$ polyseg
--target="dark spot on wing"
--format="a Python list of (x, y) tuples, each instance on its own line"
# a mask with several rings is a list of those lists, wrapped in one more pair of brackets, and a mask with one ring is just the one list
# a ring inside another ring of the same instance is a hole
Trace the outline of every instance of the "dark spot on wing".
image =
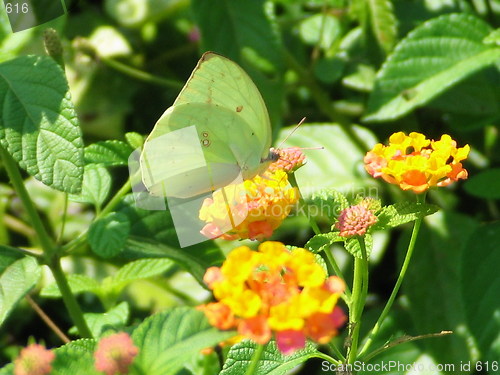
[(238, 113), (242, 111), (243, 110), (243, 106), (241, 105), (236, 107), (236, 112), (238, 112)]

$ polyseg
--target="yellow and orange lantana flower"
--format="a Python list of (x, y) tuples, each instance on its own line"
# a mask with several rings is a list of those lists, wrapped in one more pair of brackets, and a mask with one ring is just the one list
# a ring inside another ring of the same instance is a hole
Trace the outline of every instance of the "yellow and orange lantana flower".
[(446, 186), (460, 179), (466, 179), (468, 175), (467, 170), (463, 168), (461, 161), (467, 158), (471, 147), (467, 145), (458, 149), (456, 142), (448, 135), (442, 135), (438, 141), (428, 139), (422, 134), (413, 132), (408, 135), (402, 132), (392, 134), (389, 140), (389, 145), (378, 144), (366, 154), (364, 161), (367, 172), (376, 178), (381, 177), (387, 182), (398, 185), (402, 190), (411, 190), (416, 193), (422, 193), (431, 187), (438, 186)]
[(282, 243), (269, 241), (261, 244), (256, 252), (245, 246), (234, 249), (221, 267), (212, 267), (207, 270), (204, 279), (218, 301), (201, 306), (211, 325), (223, 330), (236, 328), (241, 336), (252, 340), (260, 344), (266, 344), (274, 335), (279, 350), (285, 354), (289, 354), (305, 346), (306, 337), (322, 344), (329, 342), (346, 320), (344, 313), (337, 305), (338, 297), (343, 293), (345, 285), (342, 280), (335, 276), (328, 277), (325, 271), (316, 261), (314, 254), (300, 247), (290, 252)]
[(208, 238), (221, 238), (227, 240), (245, 239), (260, 240), (270, 237), (288, 215), (299, 199), (298, 189), (290, 186), (288, 179), (288, 172), (292, 172), (304, 164), (304, 156), (298, 148), (279, 150), (280, 159), (270, 165), (269, 169), (262, 175), (258, 175), (241, 183), (227, 186), (214, 192), (211, 198), (205, 199), (199, 213), (199, 218), (206, 224), (200, 232)]

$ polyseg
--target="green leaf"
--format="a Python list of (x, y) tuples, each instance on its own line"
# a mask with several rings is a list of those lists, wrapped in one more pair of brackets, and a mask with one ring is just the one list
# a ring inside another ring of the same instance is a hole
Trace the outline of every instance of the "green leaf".
[[(348, 239), (347, 240), (345, 244), (345, 248), (349, 253), (355, 257), (360, 258), (362, 258), (362, 254), (360, 245), (357, 236), (355, 236)], [(373, 237), (368, 233), (367, 232), (364, 236), (365, 245), (367, 258), (369, 258), (373, 247)]]
[(387, 53), (391, 51), (396, 41), (397, 35), (397, 21), (395, 16), (391, 0), (368, 0), (368, 5), (370, 12), (370, 21), (372, 30), (378, 43), (385, 52)]
[(132, 335), (134, 342), (140, 349), (139, 353), (135, 361), (136, 365), (145, 373), (152, 374), (174, 374), (180, 369), (203, 349), (213, 346), (235, 335), (235, 332), (222, 332), (210, 326), (203, 313), (192, 308), (183, 307), (171, 309), (149, 317), (136, 328)]
[(130, 282), (134, 280), (143, 279), (159, 275), (171, 269), (174, 264), (174, 262), (168, 259), (140, 259), (135, 261), (130, 262), (124, 266), (115, 274), (111, 278), (111, 284), (118, 284)]
[(15, 261), (4, 270), (0, 277), (0, 325), (3, 324), (8, 315), (16, 305), (37, 283), (41, 275), (41, 269), (36, 260), (31, 257), (26, 257)]
[(393, 53), (382, 67), (377, 76), (375, 87), (371, 95), (365, 121), (384, 121), (396, 119), (425, 104), (472, 74), (500, 60), (500, 48), (490, 47), (482, 43), (482, 39), (489, 33), (489, 26), (483, 21), (473, 16), (465, 14), (457, 14), (445, 15), (429, 21), (419, 26), (397, 45)]
[(494, 30), (488, 35), (483, 39), (483, 43), (488, 44), (494, 44), (498, 46), (500, 46), (500, 28), (496, 28), (498, 29)]
[(342, 28), (339, 19), (329, 14), (316, 14), (305, 19), (300, 23), (299, 30), (300, 37), (304, 42), (306, 44), (314, 46), (319, 46), (322, 50), (327, 50), (332, 47), (333, 43), (342, 35)]
[[(374, 179), (365, 172), (363, 166), (363, 160), (366, 150), (371, 149), (378, 141), (371, 131), (363, 127), (353, 126), (352, 130), (364, 144), (364, 149), (360, 148), (343, 129), (340, 125), (329, 123), (311, 123), (303, 126), (294, 133), (284, 142), (283, 147), (292, 147), (315, 148), (323, 146), (321, 150), (306, 150), (306, 165), (298, 169), (295, 174), (301, 192), (306, 200), (314, 193), (326, 189), (335, 189), (342, 193), (361, 194), (367, 196), (376, 196), (379, 190)], [(280, 131), (278, 139), (284, 139), (290, 134), (291, 128), (285, 128)]]
[[(105, 313), (87, 313), (83, 315), (94, 338), (100, 338), (106, 331), (111, 330), (115, 331), (118, 330), (123, 329), (129, 317), (129, 306), (127, 302), (122, 302)], [(78, 334), (76, 327), (72, 327), (69, 333)]]
[(23, 56), (0, 64), (0, 102), (4, 104), (0, 108), (0, 143), (28, 173), (52, 188), (69, 193), (78, 193), (81, 188), (83, 173), (83, 142), (75, 110), (70, 100), (68, 85), (62, 68), (51, 58), (38, 56)]
[(136, 236), (128, 238), (126, 245), (127, 249), (125, 255), (133, 255), (142, 257), (166, 258), (170, 259), (193, 275), (193, 276), (202, 286), (206, 287), (203, 281), (203, 278), (205, 271), (209, 266), (204, 260), (189, 252), (158, 243), (145, 238), (135, 237)]
[(324, 58), (320, 58), (315, 62), (314, 67), (314, 73), (315, 77), (323, 83), (330, 84), (334, 83), (341, 78), (345, 67), (346, 63), (343, 59), (338, 56), (334, 56), (332, 57)]
[[(95, 292), (100, 289), (100, 284), (94, 279), (85, 275), (77, 274), (67, 274), (68, 283), (73, 294), (78, 294), (84, 292)], [(54, 282), (42, 288), (40, 295), (44, 297), (52, 298), (56, 298), (61, 297), (60, 291), (56, 283)]]
[(330, 232), (328, 233), (324, 233), (316, 235), (307, 242), (304, 247), (314, 253), (318, 253), (325, 250), (328, 250), (331, 245), (336, 242), (343, 242), (347, 238), (340, 236), (338, 232)]
[(368, 92), (372, 91), (375, 79), (375, 71), (373, 67), (369, 65), (361, 64), (357, 64), (355, 72), (349, 75), (345, 76), (342, 80), (343, 85), (354, 90), (364, 92)]
[(92, 339), (78, 339), (72, 341), (65, 345), (57, 349), (56, 348), (56, 353), (59, 351), (63, 351), (69, 349), (73, 349), (85, 352), (92, 353), (94, 352), (96, 345), (96, 340)]
[(5, 269), (17, 260), (22, 258), (25, 256), (19, 251), (17, 251), (13, 249), (3, 245), (0, 245), (0, 276), (5, 270)]
[(74, 342), (71, 342), (55, 350), (56, 356), (55, 360), (52, 363), (52, 368), (51, 375), (102, 375), (102, 373), (97, 371), (94, 366), (94, 359), (92, 354), (92, 350), (95, 345), (95, 340), (78, 340)]
[(127, 143), (116, 140), (108, 140), (95, 143), (90, 145), (85, 148), (85, 162), (90, 163), (101, 164), (105, 166), (124, 166), (128, 165), (128, 159), (133, 150), (133, 148)]
[(338, 191), (329, 188), (325, 188), (318, 191), (314, 191), (308, 201), (311, 205), (315, 207), (315, 211), (317, 211), (317, 214), (313, 215), (313, 207), (307, 207), (308, 211), (307, 214), (313, 216), (322, 216), (328, 218), (332, 222), (336, 220), (341, 211), (349, 207), (349, 203), (347, 199), (343, 194)]
[[(460, 291), (460, 283), (459, 264), (464, 252), (468, 253), (474, 250), (465, 245), (479, 224), (474, 220), (466, 216), (451, 212), (440, 212), (425, 219), (417, 239), (411, 263), (403, 284), (403, 290), (406, 296), (409, 306), (408, 310), (415, 325), (415, 334), (435, 333), (445, 330), (452, 330), (454, 334), (443, 337), (422, 340), (420, 344), (439, 363), (455, 363), (458, 358), (464, 361), (478, 359), (469, 357), (472, 348), (470, 336), (466, 331), (464, 308)], [(399, 263), (401, 264), (406, 253), (410, 236), (410, 229), (398, 242)], [(456, 374), (461, 373), (457, 370), (450, 373)], [(476, 299), (474, 310), (477, 306), (478, 300)], [(481, 256), (475, 252), (474, 257)]]
[(70, 195), (69, 199), (75, 202), (88, 203), (100, 208), (108, 196), (112, 182), (111, 177), (107, 169), (100, 165), (96, 164), (87, 164), (84, 169), (84, 173), (81, 193), (77, 195)]
[[(497, 248), (500, 241), (500, 222), (479, 226), (470, 236), (464, 247), (461, 259), (460, 287), (468, 326), (480, 350), (484, 354), (483, 361), (497, 361), (500, 357), (500, 279), (498, 275), (498, 266), (500, 262), (500, 253)], [(499, 374), (500, 370), (488, 372), (494, 374)]]
[(113, 212), (93, 222), (89, 230), (88, 237), (89, 244), (94, 253), (104, 258), (110, 258), (119, 254), (123, 249), (130, 231), (130, 223), (126, 215), (118, 212)]
[(191, 7), (193, 14), (201, 33), (201, 49), (215, 51), (222, 54), (241, 65), (254, 81), (266, 102), (272, 125), (281, 124), (282, 120), (284, 93), (283, 80), (284, 66), (282, 58), (282, 47), (274, 17), (272, 4), (264, 0), (242, 1), (213, 0), (208, 2), (204, 0), (192, 0)]
[[(315, 346), (308, 342), (305, 348), (297, 351), (290, 355), (283, 355), (278, 349), (274, 340), (266, 345), (254, 373), (256, 375), (283, 375), (308, 359), (317, 357), (321, 358), (320, 353), (316, 350)], [(245, 340), (232, 346), (228, 354), (220, 375), (236, 375), (245, 374), (248, 368), (256, 348), (256, 344), (249, 340)]]
[(500, 199), (500, 168), (493, 168), (481, 172), (469, 178), (464, 184), (464, 189), (470, 194), (477, 197), (485, 199)]
[[(96, 281), (95, 279), (81, 274), (71, 274), (67, 276), (70, 288), (73, 294), (78, 294), (84, 292), (91, 292), (100, 295), (106, 294), (118, 289), (118, 291), (125, 287), (129, 283), (135, 280), (144, 279), (159, 275), (169, 270), (175, 263), (168, 259), (140, 259), (128, 263), (119, 269), (114, 275), (107, 277), (101, 282)], [(51, 283), (43, 288), (41, 292), (41, 296), (51, 298), (58, 297), (62, 297), (56, 283)]]
[[(150, 245), (157, 242), (171, 248), (179, 248), (179, 244), (174, 226), (169, 211), (160, 211), (144, 210), (136, 207), (133, 195), (130, 194), (125, 197), (117, 211), (124, 214), (128, 217), (131, 226), (130, 229), (130, 235), (135, 237), (140, 240), (145, 239)], [(196, 258), (206, 267), (220, 264), (223, 260), (224, 256), (220, 249), (215, 246), (212, 241), (208, 241), (176, 251), (186, 254), (190, 254)], [(132, 248), (129, 248), (128, 255), (132, 257), (163, 257), (152, 247), (148, 247), (145, 253), (138, 252)]]
[(419, 218), (431, 215), (438, 211), (438, 207), (434, 205), (404, 201), (393, 204), (395, 205), (384, 206), (379, 214), (377, 215), (378, 219), (377, 223), (373, 225), (372, 230), (381, 230), (397, 226), (414, 221)]
[(136, 149), (142, 148), (144, 141), (144, 137), (140, 134), (136, 132), (128, 132), (124, 134), (127, 141), (127, 142), (131, 147), (131, 148), (135, 150)]

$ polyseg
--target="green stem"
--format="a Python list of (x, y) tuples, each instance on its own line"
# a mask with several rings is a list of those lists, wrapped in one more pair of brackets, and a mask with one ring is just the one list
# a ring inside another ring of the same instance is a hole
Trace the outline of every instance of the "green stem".
[(315, 357), (327, 360), (329, 362), (338, 366), (338, 364), (339, 366), (342, 362), (331, 357), (324, 353), (318, 351), (318, 352), (314, 354)]
[(96, 219), (104, 216), (111, 212), (121, 201), (124, 196), (130, 191), (131, 187), (131, 182), (129, 178), (120, 189), (102, 210), (98, 216), (96, 216)]
[(363, 302), (359, 305), (361, 305), (361, 309), (359, 317), (361, 317), (365, 305), (366, 299), (368, 293), (369, 273), (368, 257), (367, 255), (366, 244), (363, 237), (358, 238), (363, 260), (363, 272), (361, 301)]
[(24, 249), (10, 246), (8, 245), (0, 245), (0, 251), (5, 251), (7, 250), (21, 253), (25, 255), (34, 257), (38, 259), (43, 259), (43, 255), (40, 253), (38, 253)]
[(37, 235), (45, 256), (48, 259), (55, 254), (56, 250), (52, 239), (45, 228), (37, 210), (27, 191), (17, 164), (8, 152), (0, 145), (0, 152), (6, 171), (13, 186), (24, 206), (30, 219), (32, 225)]
[(68, 200), (68, 195), (69, 194), (65, 193), (65, 199), (64, 203), (62, 220), (61, 227), (59, 234), (56, 240), (56, 243), (60, 243), (64, 235), (65, 228), (66, 224), (67, 216), (68, 204), (69, 198)]
[(357, 360), (357, 355), (362, 313), (364, 309), (368, 285), (368, 263), (365, 242), (363, 237), (359, 237), (358, 239), (362, 256), (361, 258), (356, 257), (354, 265), (353, 290), (351, 302), (349, 309), (349, 318), (350, 330), (349, 334), (351, 339), (351, 343), (348, 354), (348, 363), (352, 364)]
[[(331, 266), (335, 274), (345, 282), (345, 279), (343, 274), (338, 264), (333, 256), (333, 254), (325, 249), (325, 250), (321, 253), (325, 255), (327, 263)], [(351, 291), (348, 285), (346, 283), (344, 293), (347, 299), (347, 302), (351, 301), (352, 295)]]
[(261, 344), (257, 344), (257, 346), (251, 360), (250, 364), (245, 373), (245, 375), (252, 375), (254, 374), (256, 369), (257, 369), (258, 363), (260, 359), (264, 349), (264, 345)]
[[(131, 188), (131, 182), (129, 178), (124, 185), (120, 189), (94, 219), (96, 220), (104, 216), (112, 211), (121, 201), (123, 197), (128, 193)], [(79, 236), (62, 247), (63, 253), (69, 253), (77, 249), (81, 246), (86, 242), (87, 232), (82, 232)]]
[(132, 67), (122, 63), (116, 60), (109, 58), (100, 57), (101, 61), (108, 66), (126, 75), (139, 80), (150, 83), (166, 87), (180, 90), (183, 87), (184, 83), (179, 81), (166, 79), (148, 73), (138, 69)]
[[(370, 333), (367, 340), (359, 354), (361, 356), (365, 354), (373, 342), (389, 312), (395, 300), (408, 268), (414, 249), (418, 235), (423, 219), (423, 217), (419, 217), (415, 221), (406, 255), (397, 280), (390, 296), (382, 312)], [(416, 195), (418, 203), (425, 203), (425, 194)]]
[(7, 228), (20, 234), (28, 238), (33, 238), (36, 234), (32, 227), (28, 225), (19, 219), (10, 215), (6, 213), (3, 213), (3, 218), (4, 224)]
[(61, 267), (60, 259), (55, 257), (49, 266), (55, 279), (62, 296), (65, 305), (73, 322), (78, 330), (81, 337), (86, 338), (92, 338), (92, 335), (83, 316), (83, 314), (70, 288), (65, 275)]
[(346, 359), (344, 356), (337, 347), (337, 346), (330, 342), (329, 347), (338, 358), (340, 363), (344, 362)]
[(16, 163), (4, 148), (0, 145), (0, 152), (8, 175), (31, 220), (34, 229), (38, 237), (44, 253), (43, 257), (53, 274), (71, 318), (73, 322), (83, 337), (92, 337), (84, 319), (83, 314), (76, 300), (69, 287), (66, 277), (61, 268), (59, 259), (56, 255), (58, 248), (56, 248), (52, 239), (47, 232), (35, 207), (24, 185), (22, 177)]

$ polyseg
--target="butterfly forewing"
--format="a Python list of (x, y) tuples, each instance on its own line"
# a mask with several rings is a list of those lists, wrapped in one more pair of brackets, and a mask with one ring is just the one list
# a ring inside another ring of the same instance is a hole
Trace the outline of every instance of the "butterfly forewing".
[[(271, 145), (271, 130), (269, 117), (264, 100), (254, 83), (244, 70), (231, 60), (212, 52), (208, 52), (203, 55), (188, 81), (175, 101), (174, 106), (187, 103), (199, 102), (225, 108), (237, 114), (251, 129), (260, 142), (259, 156), (265, 158)], [(238, 137), (239, 128), (233, 128), (233, 137)]]
[[(257, 173), (260, 165), (260, 156), (251, 151), (259, 146), (259, 141), (244, 121), (232, 111), (204, 103), (189, 103), (169, 108), (160, 119), (145, 143), (141, 157), (141, 166), (144, 184), (149, 191), (156, 195), (183, 197), (187, 197), (214, 190), (231, 183), (240, 175), (242, 180), (248, 178), (249, 173)], [(233, 137), (233, 128), (239, 129), (240, 137)]]
[(190, 197), (220, 188), (239, 178), (250, 179), (263, 171), (269, 163), (268, 159), (271, 140), (271, 131), (269, 119), (265, 104), (258, 90), (250, 78), (237, 64), (226, 58), (208, 51), (202, 57), (174, 103), (160, 118), (144, 144), (140, 164), (144, 185), (152, 193), (165, 196)]

